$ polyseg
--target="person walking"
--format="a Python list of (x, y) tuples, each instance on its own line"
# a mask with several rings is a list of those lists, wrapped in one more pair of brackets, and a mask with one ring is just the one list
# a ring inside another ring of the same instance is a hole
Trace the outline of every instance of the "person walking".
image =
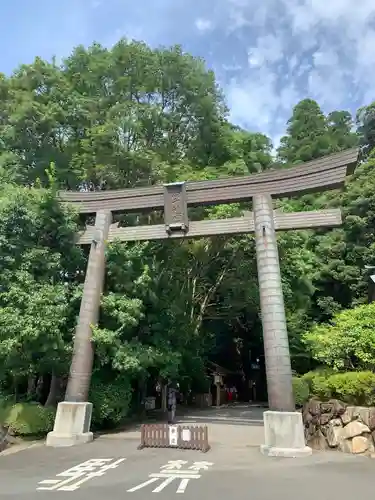
[(233, 392), (232, 394), (232, 390), (229, 386), (227, 389), (227, 397), (228, 403), (231, 403), (232, 402)]
[(171, 382), (170, 383), (168, 387), (168, 422), (169, 424), (173, 424), (175, 419), (176, 407), (176, 393), (177, 389), (175, 388)]

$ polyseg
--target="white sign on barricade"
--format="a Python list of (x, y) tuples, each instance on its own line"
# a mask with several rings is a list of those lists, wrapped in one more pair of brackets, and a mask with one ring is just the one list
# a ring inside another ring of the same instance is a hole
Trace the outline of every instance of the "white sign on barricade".
[(172, 446), (177, 446), (178, 444), (178, 427), (176, 426), (169, 426), (169, 445)]
[(191, 439), (191, 433), (190, 429), (183, 429), (182, 432), (182, 440), (185, 441), (190, 441)]

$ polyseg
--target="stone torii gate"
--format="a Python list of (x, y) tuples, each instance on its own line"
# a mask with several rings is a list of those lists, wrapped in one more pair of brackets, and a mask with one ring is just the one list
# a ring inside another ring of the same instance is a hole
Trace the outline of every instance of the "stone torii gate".
[[(68, 446), (90, 441), (94, 438), (90, 430), (92, 406), (88, 399), (93, 360), (92, 325), (98, 323), (100, 303), (105, 273), (105, 250), (106, 242), (115, 240), (128, 241), (172, 239), (255, 233), (257, 263), (269, 404), (269, 411), (264, 413), (265, 443), (260, 450), (267, 455), (296, 456), (312, 453), (305, 444), (301, 413), (295, 411), (292, 384), (292, 374), (276, 237), (276, 231), (341, 226), (341, 211), (337, 209), (291, 213), (283, 213), (273, 210), (272, 198), (282, 198), (343, 187), (346, 176), (354, 171), (358, 154), (357, 149), (352, 149), (290, 168), (274, 170), (248, 176), (209, 181), (189, 182), (113, 191), (81, 192), (59, 192), (61, 202), (74, 204), (81, 214), (96, 215), (94, 226), (89, 226), (77, 237), (80, 245), (91, 245), (88, 262), (80, 311), (75, 334), (73, 354), (65, 400), (58, 405), (54, 428), (47, 438), (47, 446)], [(246, 212), (244, 217), (219, 220), (188, 221), (188, 206), (203, 206), (252, 201), (253, 212)], [(164, 224), (129, 227), (120, 227), (112, 222), (112, 214), (118, 212), (143, 212), (164, 209)]]

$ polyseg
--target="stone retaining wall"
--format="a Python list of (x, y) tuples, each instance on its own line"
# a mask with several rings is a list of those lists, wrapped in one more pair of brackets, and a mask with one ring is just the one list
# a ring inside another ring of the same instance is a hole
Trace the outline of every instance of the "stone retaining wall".
[(331, 400), (328, 402), (322, 402), (316, 399), (313, 399), (304, 405), (302, 412), (305, 429), (305, 436), (307, 444), (314, 449), (324, 450), (331, 449), (335, 449), (343, 452), (375, 457), (375, 407), (367, 407), (349, 406), (342, 402), (337, 400)]

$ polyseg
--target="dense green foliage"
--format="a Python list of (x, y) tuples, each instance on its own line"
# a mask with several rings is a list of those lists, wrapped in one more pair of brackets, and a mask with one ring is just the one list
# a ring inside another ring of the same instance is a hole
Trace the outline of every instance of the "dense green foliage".
[(12, 434), (20, 436), (42, 436), (53, 429), (55, 410), (54, 408), (45, 407), (39, 404), (35, 403), (20, 402), (15, 404), (0, 404), (0, 421), (7, 426)]
[(310, 348), (314, 358), (323, 364), (331, 367), (337, 370), (375, 370), (375, 303), (372, 303), (360, 306), (350, 310), (345, 310), (335, 315), (329, 324), (321, 324), (316, 326), (309, 332), (304, 335), (303, 339)]
[(332, 399), (338, 399), (350, 405), (367, 406), (375, 406), (375, 373), (370, 371), (359, 371), (336, 373), (331, 373), (324, 371), (316, 370), (318, 371), (309, 372), (301, 377), (294, 377), (293, 382), (296, 404), (301, 406), (312, 397), (315, 397), (325, 401)]
[[(330, 231), (301, 231), (279, 234), (279, 246), (293, 367), (299, 374), (311, 370), (320, 362), (338, 369), (373, 370), (374, 362), (371, 335), (371, 307), (340, 313), (367, 301), (366, 264), (374, 264), (375, 182), (371, 152), (375, 144), (374, 104), (358, 111), (356, 132), (348, 111), (333, 111), (326, 116), (315, 101), (306, 99), (295, 107), (274, 159), (271, 140), (262, 134), (245, 131), (229, 123), (224, 99), (212, 72), (206, 70), (204, 63), (181, 51), (180, 47), (153, 50), (141, 43), (121, 41), (110, 50), (96, 44), (89, 48), (79, 47), (60, 66), (37, 58), (33, 64), (21, 66), (10, 77), (0, 76), (0, 276), (0, 393), (16, 402), (36, 400), (49, 407), (62, 397), (66, 381), (86, 261), (86, 251), (75, 246), (74, 236), (82, 222), (74, 212), (56, 203), (55, 189), (111, 189), (190, 179), (207, 179), (260, 172), (269, 168), (282, 168), (360, 144), (363, 161), (343, 191), (280, 201), (279, 207), (285, 211), (342, 206), (345, 218), (343, 228)], [(108, 248), (107, 273), (100, 322), (94, 331), (95, 359), (91, 398), (95, 405), (94, 421), (97, 426), (119, 423), (145, 392), (148, 383), (169, 378), (177, 379), (183, 388), (201, 390), (206, 383), (206, 363), (209, 359), (243, 375), (245, 387), (253, 376), (250, 365), (258, 359), (264, 369), (254, 242), (251, 234), (241, 237), (202, 239), (197, 241), (133, 244), (113, 244)], [(191, 218), (221, 218), (239, 215), (248, 206), (228, 205), (191, 210)], [(161, 220), (160, 212), (144, 216), (120, 216), (116, 221), (130, 225)], [(294, 384), (300, 402), (306, 397), (306, 384), (298, 381)], [(338, 381), (331, 392), (344, 395)], [(334, 317), (332, 326), (325, 325)]]
[(293, 385), (293, 389), (296, 407), (300, 407), (310, 399), (310, 388), (308, 382), (301, 377), (294, 376), (292, 380)]

